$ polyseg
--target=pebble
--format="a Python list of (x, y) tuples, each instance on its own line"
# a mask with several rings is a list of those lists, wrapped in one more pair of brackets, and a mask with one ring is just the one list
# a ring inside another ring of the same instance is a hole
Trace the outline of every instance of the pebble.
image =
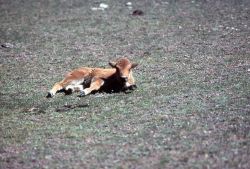
[(132, 2), (127, 2), (126, 5), (128, 8), (129, 9), (131, 10), (132, 8)]
[(109, 5), (104, 3), (100, 3), (99, 7), (105, 9), (106, 9), (110, 6)]
[(100, 7), (92, 7), (91, 10), (95, 11), (100, 10), (104, 10), (110, 7), (109, 6), (109, 5), (104, 3), (100, 3), (99, 6)]
[(127, 2), (126, 5), (128, 6), (132, 6), (132, 2)]
[(4, 43), (0, 45), (2, 46), (0, 47), (7, 48), (14, 48), (14, 45), (9, 43)]

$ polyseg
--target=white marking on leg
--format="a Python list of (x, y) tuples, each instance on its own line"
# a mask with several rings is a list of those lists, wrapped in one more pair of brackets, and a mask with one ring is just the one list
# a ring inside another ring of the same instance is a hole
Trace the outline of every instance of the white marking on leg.
[(83, 91), (83, 85), (77, 85), (73, 86), (74, 90), (75, 91)]
[(74, 85), (68, 85), (65, 89), (67, 92), (69, 89), (73, 91), (72, 92), (76, 91), (74, 89)]
[(126, 82), (125, 85), (125, 87), (128, 87), (133, 86), (128, 82)]
[(71, 89), (73, 91), (71, 92), (78, 91), (83, 91), (83, 87), (82, 83), (84, 82), (84, 77), (83, 79), (75, 80), (74, 80), (64, 89), (67, 90)]
[(52, 90), (51, 90), (48, 92), (52, 95), (50, 96), (54, 96), (56, 92), (55, 92)]

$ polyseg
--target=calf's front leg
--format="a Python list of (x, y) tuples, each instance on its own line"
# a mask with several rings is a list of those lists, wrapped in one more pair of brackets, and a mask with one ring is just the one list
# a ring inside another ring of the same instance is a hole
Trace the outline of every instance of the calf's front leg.
[(93, 91), (95, 91), (99, 90), (104, 83), (104, 80), (99, 78), (93, 78), (92, 80), (89, 88), (86, 88), (82, 91), (81, 92), (79, 96), (81, 97), (89, 94)]

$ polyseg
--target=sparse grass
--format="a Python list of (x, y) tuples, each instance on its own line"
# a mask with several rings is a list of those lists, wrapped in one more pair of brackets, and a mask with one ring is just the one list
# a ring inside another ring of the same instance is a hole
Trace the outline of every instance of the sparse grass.
[[(143, 16), (131, 16), (132, 11), (125, 6), (126, 1), (104, 1), (111, 7), (104, 11), (91, 11), (91, 7), (100, 5), (96, 2), (79, 0), (59, 1), (0, 1), (0, 45), (7, 43), (13, 45), (8, 48), (0, 47), (0, 122), (0, 168), (192, 168), (248, 168), (250, 159), (250, 133), (249, 98), (250, 92), (249, 79), (249, 53), (248, 42), (250, 34), (248, 16), (250, 5), (247, 0), (213, 1), (133, 1), (133, 8), (145, 11)], [(61, 79), (66, 72), (79, 66), (93, 66), (108, 67), (108, 61), (124, 55), (141, 65), (134, 71), (138, 87), (133, 93), (99, 93), (80, 98), (75, 94), (67, 96), (59, 93), (54, 99), (45, 99), (46, 95), (53, 83)]]

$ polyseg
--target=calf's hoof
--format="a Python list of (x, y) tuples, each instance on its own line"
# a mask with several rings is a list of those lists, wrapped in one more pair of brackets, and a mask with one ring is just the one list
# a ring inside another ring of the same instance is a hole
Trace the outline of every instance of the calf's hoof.
[(136, 85), (132, 85), (127, 88), (129, 90), (134, 90), (138, 87)]
[(86, 93), (83, 91), (81, 91), (79, 95), (78, 96), (78, 97), (82, 97), (86, 96)]
[(47, 98), (52, 98), (54, 95), (51, 93), (49, 91), (46, 97)]

